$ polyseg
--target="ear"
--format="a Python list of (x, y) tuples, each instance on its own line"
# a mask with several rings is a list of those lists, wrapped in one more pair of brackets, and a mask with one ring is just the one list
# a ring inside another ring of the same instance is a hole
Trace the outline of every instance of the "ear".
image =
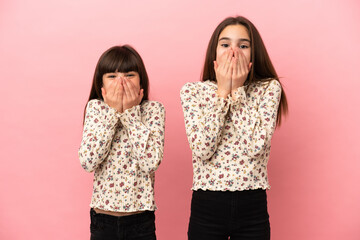
[(106, 93), (104, 88), (102, 86), (101, 90), (101, 94), (103, 99), (105, 100)]
[(214, 68), (215, 72), (218, 67), (218, 65), (216, 61), (213, 61)]

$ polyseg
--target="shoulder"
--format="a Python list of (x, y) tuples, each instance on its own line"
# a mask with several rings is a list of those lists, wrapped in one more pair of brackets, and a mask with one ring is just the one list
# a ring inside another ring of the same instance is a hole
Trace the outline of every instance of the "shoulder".
[(281, 85), (279, 81), (275, 79), (271, 79), (271, 80), (267, 82), (267, 88), (270, 87), (270, 88), (274, 88), (281, 89)]
[(181, 96), (186, 95), (197, 95), (204, 92), (208, 92), (210, 90), (216, 90), (217, 86), (215, 82), (208, 80), (207, 81), (189, 82), (183, 85), (183, 86), (180, 91), (180, 94)]
[(275, 79), (267, 79), (269, 80), (259, 81), (260, 82), (251, 83), (248, 87), (248, 92), (252, 93), (256, 93), (260, 95), (262, 95), (269, 91), (281, 92), (282, 87), (279, 81)]
[(107, 106), (104, 101), (97, 99), (94, 99), (90, 100), (87, 104), (87, 109), (90, 110), (98, 110), (98, 111), (102, 110), (106, 110)]
[(163, 104), (157, 101), (154, 101), (146, 100), (141, 104), (141, 108), (142, 112), (158, 112), (165, 113), (165, 108)]
[(266, 92), (271, 96), (275, 95), (279, 95), (279, 96), (281, 95), (282, 87), (279, 81), (275, 79), (273, 79), (269, 81), (265, 87), (265, 92)]
[(107, 105), (103, 100), (97, 99), (91, 99), (87, 104), (86, 112), (88, 112), (92, 114), (99, 115), (99, 114), (102, 115), (115, 114), (116, 112), (116, 110)]

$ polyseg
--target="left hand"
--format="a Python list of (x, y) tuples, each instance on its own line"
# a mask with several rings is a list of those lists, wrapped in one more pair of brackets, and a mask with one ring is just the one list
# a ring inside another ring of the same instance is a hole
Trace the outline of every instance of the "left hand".
[(123, 111), (132, 107), (140, 104), (144, 94), (143, 93), (144, 90), (142, 89), (136, 88), (134, 84), (129, 80), (126, 78), (124, 78), (123, 81), (124, 90), (123, 99)]
[(247, 64), (247, 60), (245, 55), (240, 48), (236, 47), (234, 50), (234, 56), (232, 60), (233, 67), (232, 76), (232, 92), (243, 85), (246, 80), (248, 75), (251, 68), (252, 63)]

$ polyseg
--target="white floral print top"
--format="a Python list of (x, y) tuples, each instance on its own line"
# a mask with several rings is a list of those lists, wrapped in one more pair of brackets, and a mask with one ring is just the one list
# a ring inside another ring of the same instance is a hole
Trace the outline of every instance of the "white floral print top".
[(93, 184), (93, 192), (90, 207), (102, 209), (107, 211), (124, 212), (130, 212), (146, 210), (156, 210), (156, 205), (154, 199), (154, 185), (155, 171), (158, 167), (163, 157), (164, 138), (165, 110), (162, 104), (154, 101), (145, 101), (141, 104), (126, 110), (122, 113), (118, 113), (101, 100), (90, 100), (87, 105), (83, 133), (81, 145), (79, 151), (79, 156), (81, 165), (86, 171), (91, 172), (95, 170)]
[(217, 96), (217, 83), (212, 81), (186, 83), (182, 88), (180, 94), (184, 115), (186, 131), (192, 153), (193, 169), (193, 183), (192, 190), (234, 191), (263, 188), (261, 189), (270, 189), (267, 173), (267, 165), (269, 157), (272, 137), (276, 126), (277, 112), (281, 96), (281, 85), (276, 79), (269, 82), (255, 83), (248, 86), (242, 86), (235, 91), (235, 101), (230, 96), (226, 99)]

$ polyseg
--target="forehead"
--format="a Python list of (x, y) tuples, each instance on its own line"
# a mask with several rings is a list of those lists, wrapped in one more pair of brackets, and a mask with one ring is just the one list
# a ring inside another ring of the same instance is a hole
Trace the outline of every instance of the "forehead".
[(119, 72), (124, 73), (132, 71), (138, 71), (139, 67), (138, 68), (138, 63), (136, 57), (130, 54), (114, 52), (110, 53), (104, 57), (99, 65), (99, 73), (101, 74)]
[(236, 39), (245, 38), (250, 40), (250, 39), (247, 28), (245, 26), (241, 25), (237, 24), (239, 25), (230, 25), (224, 28), (222, 32), (220, 33), (219, 37), (218, 41), (219, 40), (222, 38), (228, 38), (236, 40)]

